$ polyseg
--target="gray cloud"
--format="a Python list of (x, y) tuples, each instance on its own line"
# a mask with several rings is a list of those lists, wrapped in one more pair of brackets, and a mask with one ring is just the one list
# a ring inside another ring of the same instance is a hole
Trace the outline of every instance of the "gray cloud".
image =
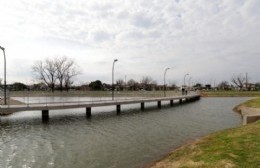
[[(68, 0), (60, 1), (52, 1), (48, 0), (38, 1), (13, 0), (2, 3), (0, 7), (0, 19), (1, 25), (0, 30), (1, 44), (13, 50), (8, 56), (14, 59), (22, 54), (28, 60), (34, 60), (53, 55), (70, 53), (71, 56), (78, 58), (84, 67), (91, 67), (91, 72), (86, 68), (85, 72), (90, 74), (85, 76), (95, 77), (95, 74), (107, 80), (104, 76), (109, 75), (110, 71), (109, 63), (104, 66), (102, 70), (96, 66), (92, 66), (92, 62), (108, 62), (119, 57), (118, 67), (122, 68), (123, 72), (117, 72), (122, 76), (129, 74), (140, 79), (141, 73), (148, 74), (160, 82), (162, 73), (158, 70), (167, 66), (178, 65), (172, 73), (175, 81), (182, 81), (183, 74), (190, 72), (196, 78), (207, 81), (214, 74), (215, 80), (229, 79), (232, 74), (246, 71), (253, 76), (257, 76), (256, 69), (260, 51), (260, 0), (251, 0), (209, 1), (205, 0), (197, 1), (172, 1), (168, 0), (156, 1), (139, 0), (135, 1), (112, 0), (108, 2), (103, 0), (97, 1), (92, 0), (88, 1), (80, 0), (72, 1)], [(34, 46), (31, 56), (25, 49), (28, 46)], [(37, 59), (33, 54), (41, 50), (44, 45), (44, 52), (39, 53)], [(30, 71), (30, 67), (24, 67), (24, 71)], [(128, 65), (121, 67), (120, 62)]]
[(91, 34), (93, 38), (94, 42), (98, 43), (106, 41), (111, 40), (113, 36), (110, 34), (106, 32), (102, 31), (98, 31), (94, 32)]
[(133, 17), (133, 21), (132, 22), (135, 26), (143, 28), (149, 28), (153, 26), (154, 24), (151, 18), (150, 18), (144, 15), (146, 14), (142, 13), (139, 13), (141, 14), (137, 14)]

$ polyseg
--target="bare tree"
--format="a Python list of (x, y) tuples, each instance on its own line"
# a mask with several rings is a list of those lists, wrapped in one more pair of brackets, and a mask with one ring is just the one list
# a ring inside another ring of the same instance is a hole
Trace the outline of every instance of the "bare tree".
[(60, 58), (51, 59), (47, 59), (43, 61), (37, 61), (33, 67), (33, 70), (36, 74), (38, 79), (43, 82), (54, 92), (55, 84), (58, 79), (59, 85), (59, 87), (62, 92), (64, 85), (67, 90), (68, 90), (72, 83), (73, 83), (72, 78), (79, 74), (80, 74), (80, 72), (75, 64), (74, 60), (70, 59), (66, 57), (58, 57)]
[(231, 78), (231, 82), (235, 84), (239, 89), (239, 90), (243, 90), (242, 89), (246, 80), (246, 78), (241, 75), (237, 75), (239, 76), (234, 76)]
[(136, 90), (138, 85), (138, 81), (137, 83), (134, 79), (129, 79), (131, 80), (128, 80), (127, 84), (130, 90)]
[(71, 71), (67, 71), (64, 76), (64, 86), (66, 91), (68, 91), (71, 86), (73, 83), (72, 78), (78, 74), (74, 71), (70, 72)]
[(150, 76), (144, 76), (143, 78), (142, 76), (141, 83), (141, 84), (145, 90), (151, 90), (152, 89), (152, 85), (157, 85), (157, 82), (153, 80)]
[(218, 88), (224, 90), (228, 90), (230, 85), (229, 84), (227, 81), (223, 81), (218, 84)]
[(56, 58), (55, 61), (55, 66), (57, 70), (57, 78), (59, 82), (59, 88), (61, 92), (63, 89), (63, 83), (65, 76), (64, 71), (66, 71), (66, 67), (67, 57), (58, 57), (60, 58)]
[(34, 73), (35, 73), (37, 78), (41, 81), (45, 83), (52, 91), (53, 92), (54, 92), (55, 84), (57, 78), (56, 75), (56, 68), (54, 60), (48, 59), (43, 60), (45, 61), (39, 61), (35, 62), (35, 64), (32, 68)]
[(141, 83), (145, 85), (149, 84), (154, 80), (149, 76), (143, 76), (141, 80)]
[(62, 92), (63, 88), (63, 83), (65, 87), (68, 91), (69, 86), (73, 83), (72, 78), (73, 77), (81, 73), (77, 69), (74, 60), (67, 58), (69, 57), (63, 56), (65, 57), (56, 58), (55, 62), (55, 66), (57, 71), (57, 78), (59, 82), (59, 87)]
[(122, 79), (118, 79), (116, 82), (116, 84), (119, 89), (119, 90), (123, 90), (124, 84), (124, 80)]

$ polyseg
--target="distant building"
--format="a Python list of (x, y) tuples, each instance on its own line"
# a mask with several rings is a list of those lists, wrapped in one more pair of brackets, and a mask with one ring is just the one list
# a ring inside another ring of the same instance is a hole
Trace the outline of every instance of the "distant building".
[(252, 83), (244, 83), (243, 86), (242, 90), (247, 91), (252, 91), (256, 90), (256, 85)]

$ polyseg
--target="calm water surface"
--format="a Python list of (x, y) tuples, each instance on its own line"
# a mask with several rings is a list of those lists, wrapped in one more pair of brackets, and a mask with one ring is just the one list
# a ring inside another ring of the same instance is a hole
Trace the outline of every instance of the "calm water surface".
[[(234, 106), (248, 99), (246, 98), (203, 98), (199, 101), (173, 107), (169, 107), (166, 105), (160, 109), (156, 109), (156, 103), (145, 104), (147, 109), (143, 112), (140, 111), (140, 104), (126, 105), (122, 106), (122, 111), (121, 115), (116, 115), (115, 106), (94, 108), (92, 110), (93, 117), (90, 119), (85, 118), (85, 109), (62, 110), (50, 111), (50, 120), (46, 123), (42, 123), (40, 111), (21, 112), (0, 118), (0, 168), (8, 168), (25, 167), (54, 168), (131, 168), (142, 167), (160, 158), (172, 149), (189, 141), (216, 131), (241, 125), (241, 116), (231, 110)], [(30, 101), (35, 102), (40, 101), (32, 98)]]

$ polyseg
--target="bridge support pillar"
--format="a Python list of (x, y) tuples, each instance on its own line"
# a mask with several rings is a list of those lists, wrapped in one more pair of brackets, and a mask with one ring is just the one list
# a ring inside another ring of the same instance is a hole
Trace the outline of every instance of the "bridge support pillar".
[(49, 110), (42, 110), (42, 120), (44, 121), (48, 121), (49, 119)]
[(161, 108), (161, 101), (159, 101), (157, 102), (158, 108)]
[(141, 102), (141, 110), (143, 111), (145, 108), (144, 102)]
[(121, 112), (121, 105), (117, 105), (116, 104), (117, 114), (120, 114)]
[(170, 100), (170, 106), (173, 106), (174, 105), (173, 100)]
[(179, 103), (182, 104), (182, 99), (179, 99)]
[(91, 107), (87, 107), (86, 110), (86, 114), (87, 118), (90, 118), (91, 116)]

